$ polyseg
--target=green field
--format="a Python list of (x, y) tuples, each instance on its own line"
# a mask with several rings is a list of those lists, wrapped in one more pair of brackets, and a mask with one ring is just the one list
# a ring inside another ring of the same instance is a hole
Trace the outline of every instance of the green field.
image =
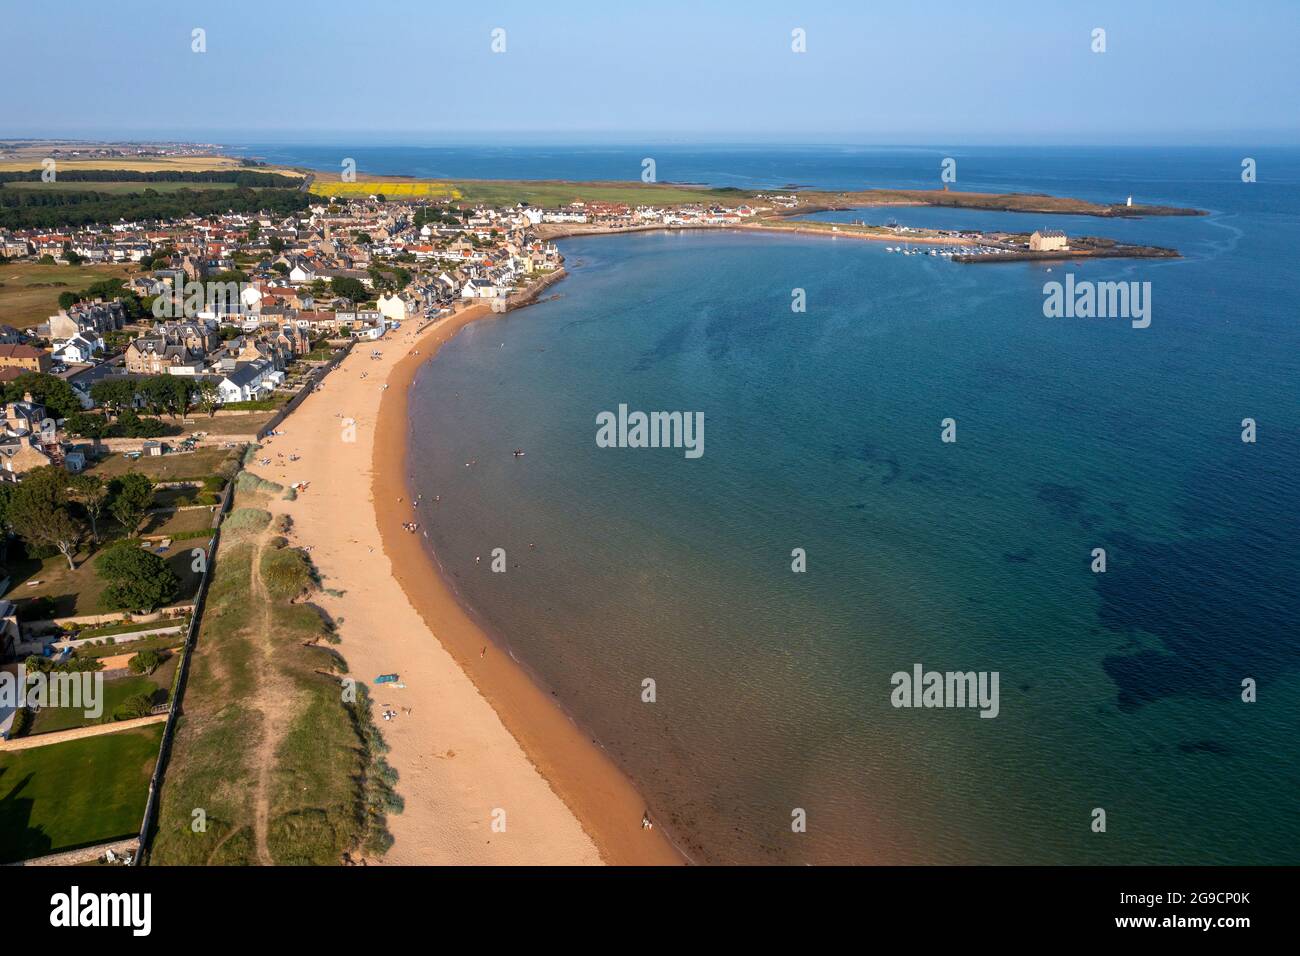
[(20, 751), (0, 752), (0, 862), (11, 862), (130, 836), (139, 830), (164, 725), (156, 725)]
[(78, 292), (103, 279), (126, 277), (130, 268), (127, 264), (104, 265), (42, 265), (29, 262), (0, 264), (0, 324), (8, 324), (20, 329), (29, 328), (47, 320), (50, 315), (57, 313), (59, 296), (64, 292)]
[(75, 181), (56, 181), (51, 183), (22, 181), (5, 183), (3, 188), (48, 191), (93, 192), (117, 194), (127, 194), (140, 193), (150, 189), (160, 193), (170, 193), (185, 189), (195, 190), (226, 189), (237, 188), (235, 183), (205, 182), (167, 182)]
[(313, 184), (310, 190), (317, 195), (337, 194), (347, 188), (349, 194), (365, 195), (378, 193), (396, 201), (423, 196), (408, 196), (424, 186), (434, 198), (446, 196), (458, 202), (487, 204), (500, 206), (526, 202), (536, 206), (555, 207), (578, 201), (598, 201), (636, 205), (671, 205), (700, 202), (732, 205), (747, 201), (754, 194), (746, 191), (635, 181), (598, 181), (590, 182), (514, 180), (425, 180), (398, 177), (360, 176), (357, 183), (341, 184), (322, 174)]
[[(224, 463), (230, 461), (232, 465), (228, 470), (233, 472), (233, 464), (239, 460), (239, 450), (205, 447), (192, 452), (153, 456), (143, 456), (137, 459), (129, 459), (123, 454), (113, 454), (86, 467), (87, 472), (107, 480), (130, 472), (141, 473), (159, 482), (199, 480), (218, 473)], [(202, 431), (202, 424), (197, 421), (193, 430)]]

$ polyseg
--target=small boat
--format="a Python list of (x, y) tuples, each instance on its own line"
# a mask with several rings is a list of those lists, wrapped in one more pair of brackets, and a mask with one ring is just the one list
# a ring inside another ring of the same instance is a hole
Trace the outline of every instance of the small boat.
[(394, 673), (395, 674), (387, 674), (379, 675), (375, 680), (375, 684), (395, 683), (399, 680), (399, 675)]
[(516, 449), (513, 453), (513, 457), (523, 457), (526, 453), (521, 449)]

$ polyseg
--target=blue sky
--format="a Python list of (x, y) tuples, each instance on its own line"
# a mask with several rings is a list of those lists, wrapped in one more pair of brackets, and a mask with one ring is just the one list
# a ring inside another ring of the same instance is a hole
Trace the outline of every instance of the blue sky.
[[(77, 0), (54, 5), (6, 2), (6, 91), (0, 99), (0, 136), (177, 137), (340, 141), (357, 134), (376, 144), (494, 141), (616, 142), (625, 137), (711, 142), (1130, 144), (1159, 143), (1300, 143), (1299, 3), (1290, 0), (1081, 3), (1050, 0), (969, 3), (848, 0), (844, 2), (582, 2), (472, 3), (315, 0), (306, 5), (238, 0), (186, 4)], [(207, 53), (191, 52), (191, 30), (206, 29)], [(807, 53), (791, 52), (792, 29), (806, 30)], [(1090, 51), (1093, 28), (1106, 29), (1106, 53)], [(505, 29), (506, 53), (491, 52), (491, 30)]]

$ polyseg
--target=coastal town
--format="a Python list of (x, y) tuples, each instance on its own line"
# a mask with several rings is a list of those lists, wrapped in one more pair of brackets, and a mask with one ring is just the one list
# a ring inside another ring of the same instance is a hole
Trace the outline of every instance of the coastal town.
[[(0, 675), (80, 676), (101, 700), (78, 713), (49, 699), (0, 694), (0, 762), (34, 769), (42, 813), (59, 820), (61, 837), (35, 831), (4, 848), (6, 859), (46, 857), (63, 862), (280, 862), (297, 858), (298, 846), (277, 844), (272, 819), (266, 781), (293, 763), (211, 728), (226, 699), (204, 682), (207, 671), (281, 641), (261, 677), (233, 698), (260, 714), (274, 713), (276, 680), (295, 680), (327, 699), (348, 679), (328, 645), (343, 641), (351, 663), (376, 671), (371, 694), (405, 686), (370, 605), (339, 601), (346, 590), (324, 582), (361, 583), (408, 632), (426, 627), (409, 602), (445, 624), (438, 638), (467, 667), (499, 668), (451, 595), (402, 588), (383, 565), (355, 565), (352, 548), (387, 551), (405, 570), (423, 565), (425, 529), (411, 516), (404, 460), (407, 375), (464, 324), (535, 301), (566, 272), (557, 241), (571, 236), (708, 229), (785, 232), (887, 243), (883, 251), (961, 262), (1177, 253), (1143, 250), (1045, 228), (1022, 233), (915, 227), (880, 211), (876, 224), (815, 218), (820, 212), (954, 202), (951, 192), (835, 194), (790, 189), (746, 192), (668, 186), (515, 186), (509, 199), (471, 200), (455, 189), (385, 179), (327, 184), (311, 173), (230, 164), (192, 146), (62, 149), (59, 163), (219, 163), (215, 170), (81, 170), (91, 189), (132, 182), (128, 199), (89, 191), (63, 212), (29, 198), (30, 173), (0, 173), (0, 186), (12, 192), (0, 233), (0, 515), (6, 530), (0, 576)], [(324, 792), (351, 775), (368, 779), (366, 825), (346, 827), (318, 850), (319, 861), (380, 859), (392, 841), (389, 816), (400, 808), (376, 715), (419, 786), (427, 785), (404, 751), (404, 730), (427, 721), (526, 724), (503, 702), (493, 715), (462, 671), (453, 709), (414, 715), (382, 698), (373, 717), (368, 697), (315, 711), (313, 734), (353, 736), (349, 754), (312, 767)], [(599, 805), (571, 792), (585, 819), (605, 817), (598, 846), (570, 827), (572, 819), (514, 744), (510, 778), (555, 828), (547, 858), (679, 861), (671, 845), (630, 829), (652, 830), (622, 774), (584, 759), (556, 773), (619, 799)], [(195, 755), (216, 744), (261, 765), (252, 794), (231, 797), (228, 815), (251, 820), (203, 845), (177, 839), (184, 802), (210, 771)], [(51, 770), (77, 760), (114, 780), (107, 805), (70, 819), (56, 810), (68, 784)], [(1049, 212), (1074, 200), (970, 194), (963, 200), (982, 207)], [(509, 685), (514, 702), (533, 701), (538, 689), (507, 664), (492, 679)], [(562, 737), (574, 729), (542, 700), (526, 720)], [(375, 527), (353, 505), (368, 493), (363, 473), (374, 454), (376, 488)], [(408, 834), (429, 826), (426, 814), (414, 811), (394, 824)], [(333, 811), (346, 815), (358, 796), (338, 793)], [(1086, 206), (1089, 215), (1107, 216), (1127, 207)], [(183, 191), (217, 181), (232, 191)], [(181, 187), (171, 194), (152, 192), (155, 181)], [(251, 607), (267, 624), (239, 618)], [(285, 731), (264, 722), (271, 741)]]
[[(9, 309), (0, 293), (0, 377), (5, 431), (0, 436), (0, 515), (7, 529), (0, 601), (2, 675), (78, 676), (100, 688), (98, 704), (77, 709), (43, 695), (0, 694), (0, 761), (33, 768), (80, 760), (113, 780), (105, 805), (79, 817), (51, 810), (78, 775), (60, 782), (53, 770), (36, 773), (41, 810), (56, 814), (61, 835), (16, 835), (5, 847), (6, 859), (47, 857), (59, 861), (134, 862), (171, 811), (158, 797), (174, 734), (181, 734), (167, 777), (173, 791), (187, 788), (189, 741), (177, 725), (194, 647), (207, 640), (198, 673), (223, 653), (209, 633), (226, 613), (220, 599), (207, 597), (220, 534), (223, 555), (214, 587), (224, 591), (230, 558), (278, 528), (275, 547), (303, 576), (294, 597), (329, 606), (328, 589), (313, 584), (329, 554), (283, 543), (295, 535), (283, 513), (268, 530), (260, 518), (275, 501), (314, 500), (355, 470), (278, 483), (264, 475), (328, 457), (285, 442), (284, 435), (313, 413), (291, 411), (322, 388), (344, 397), (331, 372), (375, 397), (388, 387), (384, 371), (415, 335), (525, 303), (565, 273), (555, 239), (574, 233), (738, 226), (771, 204), (690, 203), (643, 206), (589, 199), (543, 208), (520, 202), (498, 206), (443, 199), (396, 201), (377, 193), (349, 199), (311, 197), (291, 213), (257, 211), (0, 230), (3, 285), (38, 276), (21, 289), (51, 303), (43, 311)], [(374, 833), (356, 833), (349, 850), (378, 856), (385, 844), (381, 821)], [(185, 695), (185, 714), (200, 715), (207, 705), (201, 684)], [(308, 646), (323, 648), (334, 637), (314, 624), (304, 633)], [(165, 831), (157, 848), (160, 860), (177, 859)], [(255, 856), (268, 863), (280, 852), (273, 844)], [(370, 728), (368, 707), (349, 720)], [(158, 761), (146, 780), (133, 767)], [(297, 512), (303, 533), (312, 512)], [(363, 490), (349, 479), (344, 496)], [(304, 640), (300, 624), (283, 629)], [(384, 721), (400, 715), (385, 706)]]

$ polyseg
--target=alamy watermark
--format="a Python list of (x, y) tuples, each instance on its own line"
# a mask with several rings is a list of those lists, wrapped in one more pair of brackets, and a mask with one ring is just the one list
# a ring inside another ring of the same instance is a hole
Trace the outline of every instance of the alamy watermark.
[(953, 672), (924, 671), (922, 664), (915, 663), (911, 672), (900, 671), (893, 674), (890, 680), (893, 690), (890, 696), (891, 705), (895, 708), (979, 708), (981, 718), (996, 718), (1000, 712), (999, 696), (1000, 672), (979, 671)]
[(16, 672), (0, 671), (0, 707), (18, 710), (29, 707), (82, 709), (85, 719), (94, 720), (103, 715), (103, 673), (96, 671), (36, 672), (28, 674), (25, 663), (19, 663)]
[(1096, 282), (1089, 280), (1076, 280), (1073, 273), (1066, 273), (1065, 282), (1049, 281), (1043, 285), (1044, 302), (1043, 315), (1050, 318), (1109, 318), (1130, 319), (1133, 328), (1145, 329), (1150, 326), (1152, 311), (1151, 281), (1114, 281)]
[(659, 411), (653, 412), (629, 411), (627, 404), (619, 404), (617, 412), (603, 411), (597, 414), (596, 445), (601, 448), (682, 448), (687, 459), (700, 458), (704, 452), (704, 412)]

